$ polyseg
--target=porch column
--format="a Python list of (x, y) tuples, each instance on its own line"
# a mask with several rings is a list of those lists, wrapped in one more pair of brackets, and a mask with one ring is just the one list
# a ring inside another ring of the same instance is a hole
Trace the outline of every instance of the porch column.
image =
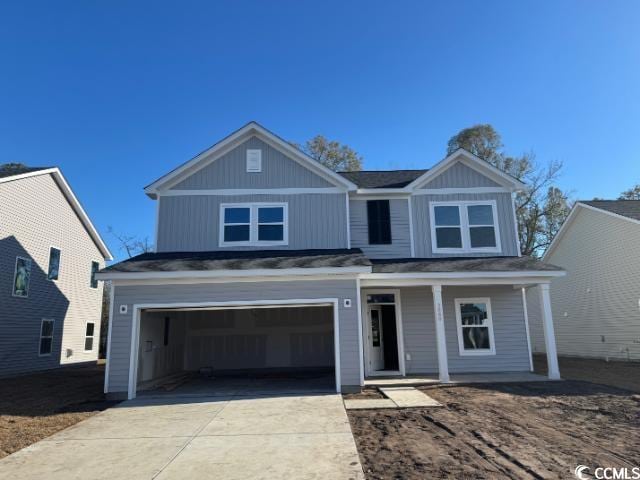
[(552, 380), (559, 380), (560, 378), (554, 330), (550, 297), (550, 284), (538, 284), (541, 306), (541, 312), (546, 349), (548, 370), (548, 378)]
[(444, 383), (449, 382), (448, 362), (447, 355), (444, 319), (442, 296), (442, 287), (439, 285), (433, 285), (432, 287), (436, 335), (438, 359), (439, 375), (439, 380)]

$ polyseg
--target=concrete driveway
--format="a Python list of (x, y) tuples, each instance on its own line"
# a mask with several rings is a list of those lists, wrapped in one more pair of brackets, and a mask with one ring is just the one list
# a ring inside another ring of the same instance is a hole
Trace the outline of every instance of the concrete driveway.
[(261, 394), (257, 387), (250, 393), (245, 389), (241, 394), (206, 396), (192, 394), (149, 396), (125, 402), (3, 459), (0, 463), (0, 478), (40, 479), (190, 479), (194, 478), (237, 479), (325, 479), (360, 479), (364, 476), (341, 397), (336, 394), (320, 393), (288, 394), (282, 391)]

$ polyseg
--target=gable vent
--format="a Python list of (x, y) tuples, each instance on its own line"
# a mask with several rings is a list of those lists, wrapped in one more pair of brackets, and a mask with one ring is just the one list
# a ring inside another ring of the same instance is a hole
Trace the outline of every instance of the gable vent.
[(262, 170), (261, 166), (262, 154), (261, 156), (262, 151), (259, 149), (247, 149), (246, 154), (246, 172), (261, 172)]

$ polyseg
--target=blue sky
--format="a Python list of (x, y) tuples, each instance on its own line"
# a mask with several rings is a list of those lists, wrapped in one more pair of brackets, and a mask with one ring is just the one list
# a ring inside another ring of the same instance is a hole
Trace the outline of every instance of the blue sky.
[[(574, 198), (613, 197), (640, 180), (640, 38), (640, 1), (483, 2), (470, 1), (336, 2), (292, 1), (144, 2), (4, 2), (0, 7), (0, 161), (60, 166), (99, 230), (105, 234), (108, 225), (122, 233), (153, 237), (154, 203), (143, 194), (142, 187), (252, 119), (288, 139), (301, 142), (319, 133), (349, 144), (364, 156), (366, 169), (427, 168), (443, 157), (448, 139), (460, 129), (478, 123), (494, 124), (511, 154), (533, 150), (540, 161), (563, 160), (565, 167), (559, 186), (572, 191)], [(105, 236), (119, 257), (116, 242)]]

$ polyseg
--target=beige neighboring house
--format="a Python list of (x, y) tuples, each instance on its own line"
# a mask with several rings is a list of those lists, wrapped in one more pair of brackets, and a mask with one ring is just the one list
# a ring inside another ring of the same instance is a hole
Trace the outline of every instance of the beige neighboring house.
[(65, 364), (94, 361), (98, 358), (103, 285), (95, 279), (95, 272), (104, 267), (105, 260), (111, 260), (111, 254), (58, 168), (19, 168), (0, 173), (0, 377), (55, 368)]
[[(552, 280), (552, 309), (555, 327), (558, 355), (611, 359), (640, 360), (640, 200), (596, 200), (577, 202), (558, 234), (544, 256), (543, 261), (563, 267), (568, 275)], [(527, 292), (532, 338), (533, 352), (545, 352), (545, 346), (535, 288)]]

